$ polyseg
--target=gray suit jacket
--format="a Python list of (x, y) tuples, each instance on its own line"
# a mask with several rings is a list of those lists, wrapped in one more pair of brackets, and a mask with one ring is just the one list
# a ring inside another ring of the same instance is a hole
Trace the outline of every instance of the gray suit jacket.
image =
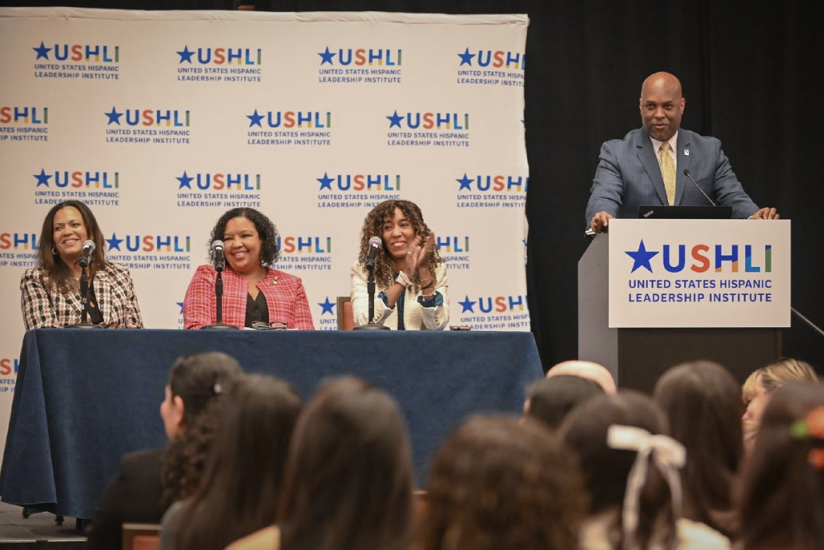
[[(618, 218), (637, 218), (639, 206), (668, 204), (660, 167), (649, 137), (644, 128), (630, 131), (622, 140), (609, 140), (602, 145), (599, 164), (596, 171), (586, 212), (586, 226), (599, 211), (605, 211)], [(696, 182), (713, 201), (720, 205), (732, 206), (732, 218), (747, 218), (758, 211), (758, 207), (746, 193), (734, 173), (718, 139), (711, 137), (705, 137), (681, 128), (677, 140), (677, 165), (675, 205), (686, 205), (690, 206), (709, 205), (707, 200), (682, 172), (687, 168)]]

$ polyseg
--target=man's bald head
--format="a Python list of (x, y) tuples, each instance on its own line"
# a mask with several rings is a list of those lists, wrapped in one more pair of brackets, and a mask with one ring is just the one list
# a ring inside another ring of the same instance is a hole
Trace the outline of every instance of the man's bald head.
[(668, 141), (679, 130), (685, 106), (681, 83), (674, 75), (666, 72), (658, 72), (649, 76), (642, 84), (641, 94), (639, 105), (643, 125), (648, 134), (655, 139), (661, 141)]
[(571, 375), (589, 379), (594, 381), (600, 385), (607, 394), (615, 394), (617, 390), (615, 381), (608, 369), (597, 363), (586, 361), (573, 360), (560, 363), (552, 367), (546, 374), (547, 378), (558, 375)]

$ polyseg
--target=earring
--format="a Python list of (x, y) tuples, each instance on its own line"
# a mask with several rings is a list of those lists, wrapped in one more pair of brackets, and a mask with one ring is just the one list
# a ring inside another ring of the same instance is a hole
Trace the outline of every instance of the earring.
[(55, 248), (54, 245), (51, 250), (53, 256), (54, 255), (58, 255), (58, 253)]

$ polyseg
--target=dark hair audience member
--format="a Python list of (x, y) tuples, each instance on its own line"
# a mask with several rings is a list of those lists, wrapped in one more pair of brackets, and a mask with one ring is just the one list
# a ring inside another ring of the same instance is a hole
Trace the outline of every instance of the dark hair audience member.
[(289, 441), (302, 406), (302, 399), (289, 384), (270, 376), (258, 375), (246, 375), (229, 389), (216, 435), (213, 451), (198, 489), (190, 499), (173, 504), (164, 517), (161, 538), (161, 550), (221, 550), (236, 540), (273, 524), (278, 500), (282, 491), (284, 470)]
[(738, 383), (722, 365), (708, 361), (696, 361), (675, 366), (664, 373), (655, 386), (654, 397), (667, 414), (670, 426), (670, 434), (686, 448), (687, 455), (686, 464), (682, 470), (683, 504), (684, 517), (702, 523), (732, 539), (736, 537), (737, 511), (734, 504), (739, 470), (743, 460), (743, 449), (741, 416), (743, 411)]
[(586, 500), (582, 481), (573, 456), (554, 435), (537, 421), (499, 416), (480, 416), (469, 420), (451, 434), (434, 459), (427, 486), (427, 506), (412, 550), (533, 550), (563, 550), (576, 548), (579, 527), (586, 511)]
[(650, 397), (637, 392), (626, 390), (613, 395), (596, 396), (583, 403), (572, 411), (561, 426), (559, 434), (565, 442), (578, 456), (590, 495), (589, 516), (582, 529), (579, 549), (640, 549), (729, 548), (729, 540), (702, 525), (680, 518), (681, 491), (678, 470), (684, 464), (685, 452), (681, 444), (667, 436), (668, 426), (666, 415)]
[(527, 399), (524, 406), (525, 415), (541, 421), (552, 429), (557, 429), (565, 418), (574, 407), (592, 397), (605, 394), (602, 387), (593, 380), (571, 375), (560, 375), (541, 379), (531, 385), (527, 391)]
[(232, 544), (230, 550), (275, 550), (279, 548), (323, 550), (405, 550), (411, 530), (412, 506), (412, 472), (410, 452), (405, 426), (397, 405), (389, 395), (357, 378), (344, 377), (325, 382), (316, 395), (305, 407), (299, 418), (291, 441), (276, 526), (261, 530)]
[(743, 550), (824, 550), (824, 386), (787, 382), (774, 393), (762, 416), (759, 433), (755, 446), (744, 468), (741, 503), (741, 540)]
[(107, 487), (96, 509), (93, 520), (88, 530), (87, 550), (109, 550), (122, 547), (122, 526), (124, 522), (159, 523), (168, 506), (173, 502), (191, 495), (197, 487), (213, 440), (214, 428), (219, 417), (224, 394), (242, 374), (241, 367), (235, 359), (221, 352), (203, 352), (178, 358), (172, 367), (160, 413), (170, 444), (166, 449), (157, 449), (128, 454), (123, 457), (120, 470)]

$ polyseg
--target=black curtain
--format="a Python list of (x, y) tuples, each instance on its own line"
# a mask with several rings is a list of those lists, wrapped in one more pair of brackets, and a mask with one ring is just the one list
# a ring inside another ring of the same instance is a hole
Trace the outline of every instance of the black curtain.
[[(63, 3), (67, 6), (138, 9), (235, 9), (239, 3), (255, 6), (258, 11), (382, 11), (456, 13), (526, 13), (530, 18), (526, 52), (526, 122), (530, 177), (527, 213), (530, 224), (528, 282), (532, 325), (545, 367), (577, 356), (577, 262), (586, 247), (584, 210), (601, 143), (640, 126), (638, 103), (641, 81), (651, 73), (665, 69), (681, 78), (687, 103), (682, 126), (720, 139), (736, 173), (757, 205), (777, 207), (783, 218), (792, 218), (792, 291), (794, 307), (820, 326), (824, 324), (824, 298), (818, 261), (823, 251), (817, 207), (824, 202), (824, 185), (814, 166), (822, 146), (821, 72), (820, 18), (814, 3), (691, 0), (606, 2), (591, 0), (452, 1), (400, 0), (238, 0), (116, 1)], [(792, 328), (783, 331), (784, 354), (808, 360), (820, 369), (824, 368), (824, 338), (794, 317)], [(14, 5), (38, 5), (31, 1)]]

